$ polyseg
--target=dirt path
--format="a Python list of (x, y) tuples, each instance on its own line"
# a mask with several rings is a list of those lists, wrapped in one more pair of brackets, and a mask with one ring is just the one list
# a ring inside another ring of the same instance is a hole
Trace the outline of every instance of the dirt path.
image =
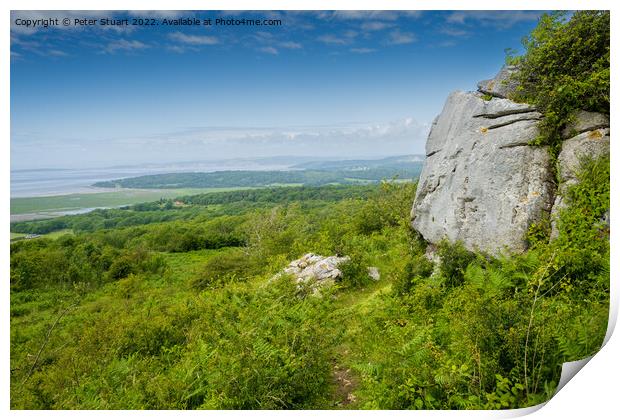
[(355, 390), (359, 384), (358, 379), (352, 374), (351, 369), (335, 364), (333, 370), (332, 377), (336, 387), (334, 395), (335, 405), (338, 407), (346, 407), (356, 402), (357, 399), (354, 393)]

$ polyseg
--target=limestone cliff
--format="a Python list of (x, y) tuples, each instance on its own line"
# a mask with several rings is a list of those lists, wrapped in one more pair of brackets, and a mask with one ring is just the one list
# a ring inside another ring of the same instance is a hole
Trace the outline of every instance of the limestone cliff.
[[(563, 205), (557, 193), (555, 173), (547, 147), (531, 146), (530, 142), (538, 135), (537, 124), (541, 116), (532, 106), (514, 102), (506, 98), (516, 86), (506, 81), (511, 69), (504, 68), (494, 80), (479, 83), (479, 92), (453, 92), (448, 98), (441, 113), (434, 121), (426, 145), (426, 158), (412, 210), (412, 225), (429, 243), (436, 243), (445, 238), (451, 241), (461, 241), (468, 249), (482, 251), (494, 255), (524, 251), (527, 247), (526, 234), (531, 224), (550, 214), (555, 215), (554, 208)], [(566, 140), (558, 161), (560, 175), (569, 182), (576, 160), (581, 154), (598, 155), (609, 152), (609, 120), (600, 114), (580, 113), (573, 127), (566, 130), (566, 136), (575, 136)], [(560, 192), (565, 187), (560, 183)], [(491, 96), (490, 100), (482, 94)]]

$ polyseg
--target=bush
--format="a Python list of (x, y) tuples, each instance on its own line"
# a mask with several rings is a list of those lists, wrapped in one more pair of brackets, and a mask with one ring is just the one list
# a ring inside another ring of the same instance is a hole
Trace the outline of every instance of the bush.
[(393, 290), (398, 295), (404, 295), (409, 293), (420, 280), (431, 276), (434, 268), (434, 264), (425, 255), (421, 254), (413, 257), (407, 263), (403, 272), (396, 276), (393, 281)]
[(445, 285), (449, 287), (453, 287), (461, 285), (464, 281), (464, 275), (468, 265), (475, 259), (475, 254), (469, 251), (459, 242), (452, 244), (446, 240), (442, 240), (437, 246), (437, 252), (440, 259), (439, 269), (444, 281)]
[(596, 279), (599, 273), (604, 272), (609, 262), (609, 227), (604, 220), (604, 216), (610, 207), (610, 156), (597, 159), (586, 158), (582, 160), (580, 169), (577, 175), (578, 183), (570, 186), (565, 197), (568, 207), (560, 211), (557, 226), (559, 234), (557, 239), (552, 244), (556, 252), (557, 264), (562, 268), (557, 276), (567, 276), (563, 284), (571, 284), (589, 288), (596, 284)]
[(192, 280), (192, 287), (201, 290), (209, 288), (218, 288), (230, 283), (247, 279), (251, 275), (252, 269), (248, 257), (242, 249), (231, 249), (219, 253), (209, 258), (199, 275)]
[(351, 287), (353, 288), (365, 286), (372, 281), (368, 273), (368, 264), (364, 262), (361, 256), (357, 255), (353, 255), (350, 260), (339, 265), (339, 268), (342, 274), (341, 284), (346, 287)]
[(540, 135), (535, 144), (551, 144), (557, 151), (561, 142), (560, 131), (570, 120), (574, 111), (581, 109), (609, 114), (610, 82), (610, 11), (577, 11), (568, 20), (565, 12), (557, 12), (543, 15), (535, 29), (523, 41), (525, 55), (507, 58), (510, 63), (519, 65), (518, 79), (521, 85), (516, 94), (516, 99), (534, 104), (545, 115), (539, 126)]
[(118, 280), (126, 277), (132, 274), (147, 272), (148, 273), (161, 273), (166, 267), (165, 261), (158, 255), (154, 255), (143, 249), (139, 248), (120, 255), (113, 261), (107, 273), (110, 280)]

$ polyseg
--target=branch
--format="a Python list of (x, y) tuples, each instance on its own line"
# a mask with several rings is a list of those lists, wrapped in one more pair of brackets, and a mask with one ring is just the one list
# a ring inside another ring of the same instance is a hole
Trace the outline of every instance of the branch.
[(45, 347), (50, 339), (51, 333), (62, 317), (68, 313), (70, 309), (77, 305), (77, 303), (73, 303), (64, 310), (58, 317), (48, 330), (44, 341), (39, 349), (34, 362), (30, 368), (26, 376), (22, 381), (22, 385), (27, 381), (34, 371), (34, 370)]

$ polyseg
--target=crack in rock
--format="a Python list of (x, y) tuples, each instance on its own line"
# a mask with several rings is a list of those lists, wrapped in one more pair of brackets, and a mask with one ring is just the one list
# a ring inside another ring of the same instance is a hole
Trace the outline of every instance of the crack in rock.
[(511, 143), (499, 146), (498, 149), (505, 149), (517, 147), (522, 147), (526, 146), (531, 147), (531, 145), (527, 142), (513, 142), (515, 143)]
[(527, 117), (523, 118), (520, 118), (493, 125), (488, 126), (486, 130), (490, 130), (506, 126), (512, 124), (523, 121), (538, 121), (542, 118), (538, 117)]
[(527, 107), (520, 109), (515, 109), (499, 111), (495, 113), (485, 113), (477, 114), (473, 115), (473, 118), (481, 118), (494, 119), (499, 118), (504, 116), (520, 114), (532, 112), (536, 112), (536, 108), (532, 107)]

